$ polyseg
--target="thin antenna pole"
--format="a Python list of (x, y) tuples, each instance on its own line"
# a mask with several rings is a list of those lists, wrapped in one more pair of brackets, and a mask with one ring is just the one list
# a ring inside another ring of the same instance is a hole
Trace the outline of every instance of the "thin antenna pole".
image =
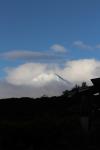
[(55, 75), (65, 82), (70, 83), (70, 82), (66, 80), (59, 75), (55, 73)]

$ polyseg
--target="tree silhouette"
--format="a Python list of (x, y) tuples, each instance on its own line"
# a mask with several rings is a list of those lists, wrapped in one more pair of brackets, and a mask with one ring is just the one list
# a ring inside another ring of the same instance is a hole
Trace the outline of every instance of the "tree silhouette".
[(69, 91), (67, 90), (66, 89), (63, 93), (63, 96), (68, 96)]
[(72, 91), (76, 91), (79, 90), (80, 86), (76, 84), (72, 89)]
[(83, 88), (88, 87), (86, 82), (82, 82), (81, 88), (82, 87)]

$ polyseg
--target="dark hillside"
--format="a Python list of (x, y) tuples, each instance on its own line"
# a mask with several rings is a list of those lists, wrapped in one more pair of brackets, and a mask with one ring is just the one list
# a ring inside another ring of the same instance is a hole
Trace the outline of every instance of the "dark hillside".
[[(49, 146), (55, 147), (59, 144), (65, 146), (63, 145), (67, 143), (66, 142), (70, 144), (70, 143), (69, 139), (75, 136), (71, 136), (77, 131), (78, 131), (76, 134), (81, 134), (80, 133), (79, 110), (80, 104), (76, 104), (75, 102), (75, 98), (71, 99), (64, 96), (59, 96), (61, 97), (51, 97), (53, 98), (44, 97), (36, 99), (28, 98), (16, 98), (6, 99), (0, 100), (0, 127), (1, 139), (5, 140), (4, 139), (9, 141), (8, 138), (13, 139), (16, 144), (18, 140), (20, 137), (22, 141), (25, 140), (28, 142), (23, 141), (26, 143), (30, 145), (31, 144), (36, 147), (38, 147), (37, 143), (42, 146), (45, 147)], [(72, 106), (72, 102), (73, 100), (73, 104)]]
[[(43, 97), (35, 99), (26, 97), (20, 98), (1, 99), (0, 102), (0, 139), (1, 139), (0, 143), (1, 149), (5, 149), (5, 150), (9, 148), (12, 149), (33, 149), (59, 149), (63, 150), (64, 148), (69, 149), (83, 149), (89, 147), (90, 149), (94, 147), (94, 148), (99, 146), (99, 142), (98, 142), (100, 127), (99, 129), (100, 121), (99, 117), (100, 115), (99, 110), (100, 104), (99, 99), (100, 101), (100, 95), (96, 96), (92, 95), (88, 96), (86, 91), (87, 101), (93, 101), (92, 105), (91, 106), (92, 110), (90, 114), (89, 112), (89, 117), (92, 121), (92, 125), (89, 130), (88, 132), (83, 129), (81, 122), (82, 114), (84, 119), (84, 111), (82, 110), (83, 105), (81, 99), (82, 94), (79, 93), (81, 92), (75, 92), (71, 91), (69, 95), (64, 95), (57, 97)], [(90, 104), (84, 109), (91, 110), (87, 108), (90, 108)], [(92, 115), (92, 120), (91, 118)]]

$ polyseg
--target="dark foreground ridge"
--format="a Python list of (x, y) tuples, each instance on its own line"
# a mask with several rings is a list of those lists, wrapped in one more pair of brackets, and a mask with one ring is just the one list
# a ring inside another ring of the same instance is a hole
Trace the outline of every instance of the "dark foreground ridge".
[(89, 87), (88, 86), (78, 87), (75, 88), (70, 91), (65, 91), (63, 95), (58, 97), (43, 97), (35, 99), (26, 97), (22, 98), (18, 98), (2, 99), (0, 101), (0, 150), (9, 150), (7, 149), (16, 150), (26, 150), (41, 149), (45, 150), (52, 149), (56, 150), (71, 149), (86, 149), (84, 148), (93, 149), (100, 149), (100, 144), (99, 140), (100, 136), (100, 79), (94, 79), (92, 81), (94, 85)]

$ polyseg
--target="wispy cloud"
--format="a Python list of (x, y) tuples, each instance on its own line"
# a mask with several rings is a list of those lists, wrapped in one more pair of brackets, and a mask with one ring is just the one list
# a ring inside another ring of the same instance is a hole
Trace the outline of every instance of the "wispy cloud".
[(14, 60), (18, 59), (25, 60), (53, 60), (57, 59), (55, 60), (59, 59), (57, 60), (64, 58), (62, 57), (66, 55), (62, 54), (66, 52), (66, 50), (63, 46), (59, 45), (54, 45), (52, 46), (51, 46), (49, 50), (45, 51), (38, 51), (22, 50), (13, 50), (1, 53), (0, 56), (1, 59), (5, 59)]
[(23, 60), (33, 60), (34, 61), (39, 60), (37, 61), (41, 60), (39, 61), (44, 60), (42, 61), (49, 60), (47, 61), (52, 60), (58, 60), (63, 59), (64, 55), (54, 54), (56, 53), (51, 52), (47, 51), (49, 52), (41, 52), (31, 51), (19, 50), (21, 51), (17, 50), (16, 51), (12, 51), (6, 52), (0, 54), (0, 59), (16, 60), (18, 59)]
[(63, 53), (67, 52), (67, 49), (63, 46), (59, 44), (55, 44), (51, 46), (50, 49), (54, 51), (54, 52)]
[(99, 45), (96, 45), (95, 49), (96, 47), (96, 49), (100, 49), (100, 44), (97, 44)]
[(1, 54), (0, 56), (3, 58), (8, 59), (13, 59), (11, 60), (16, 59), (39, 59), (43, 58), (41, 59), (47, 58), (47, 59), (55, 56), (52, 54), (50, 55), (46, 52), (42, 52), (30, 51), (26, 50), (28, 51), (24, 50), (15, 50), (13, 51), (9, 51)]
[(90, 50), (95, 49), (90, 45), (83, 43), (85, 42), (79, 41), (75, 41), (73, 44), (74, 47), (82, 49)]

